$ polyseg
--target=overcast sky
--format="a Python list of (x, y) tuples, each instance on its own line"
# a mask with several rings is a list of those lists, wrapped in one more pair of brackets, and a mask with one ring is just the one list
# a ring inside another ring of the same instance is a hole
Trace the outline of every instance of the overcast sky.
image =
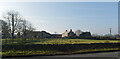
[(51, 33), (58, 32), (56, 33), (61, 33), (65, 32), (65, 30), (73, 29), (74, 31), (78, 29), (82, 30), (83, 31), (89, 31), (93, 33), (94, 34), (108, 34), (109, 32), (109, 28), (112, 28), (112, 34), (117, 34), (118, 30), (118, 9), (117, 2), (45, 2), (47, 3), (39, 2), (23, 2), (19, 3), (15, 2), (13, 3), (7, 2), (5, 3), (1, 2), (0, 5), (0, 16), (1, 16), (6, 12), (10, 10), (14, 10), (19, 12), (26, 20), (30, 21), (37, 30), (44, 30)]

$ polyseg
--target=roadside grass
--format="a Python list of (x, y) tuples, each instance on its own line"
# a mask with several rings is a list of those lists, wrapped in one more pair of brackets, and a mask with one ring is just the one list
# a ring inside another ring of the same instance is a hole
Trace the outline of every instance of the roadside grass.
[(117, 48), (104, 48), (102, 49), (91, 49), (81, 50), (69, 52), (65, 52), (55, 51), (39, 51), (41, 50), (36, 51), (32, 50), (33, 51), (21, 51), (11, 50), (6, 52), (2, 52), (2, 55), (3, 57), (8, 56), (24, 56), (37, 55), (60, 55), (69, 54), (82, 53), (91, 52), (95, 52), (100, 51), (98, 52), (103, 51), (107, 51), (120, 50)]
[(115, 50), (118, 51), (120, 49), (118, 48), (104, 48), (102, 49), (92, 49), (84, 50), (80, 50), (72, 52), (72, 53), (76, 53), (87, 52), (91, 52), (104, 51), (111, 51)]
[(11, 51), (3, 52), (2, 53), (3, 58), (5, 56), (23, 56), (36, 55), (52, 55), (59, 54), (63, 54), (63, 52), (53, 51), (38, 51), (40, 50), (36, 51), (35, 50), (29, 51), (22, 51), (10, 50)]

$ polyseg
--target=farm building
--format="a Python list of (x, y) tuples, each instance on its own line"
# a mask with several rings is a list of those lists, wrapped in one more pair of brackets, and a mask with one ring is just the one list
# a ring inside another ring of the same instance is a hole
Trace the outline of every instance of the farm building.
[(67, 37), (68, 38), (81, 38), (82, 36), (82, 38), (86, 37), (90, 37), (91, 35), (91, 33), (89, 32), (83, 32), (80, 30), (75, 31), (75, 34), (72, 30), (72, 28), (70, 31), (66, 30), (67, 31), (63, 33), (62, 36), (63, 38)]
[(27, 32), (26, 38), (39, 38), (37, 39), (42, 38), (61, 38), (63, 36), (60, 34), (51, 34), (45, 31), (27, 31), (26, 34)]
[(79, 35), (82, 36), (87, 37), (91, 36), (91, 33), (89, 32), (83, 32)]
[(27, 31), (26, 34), (27, 32), (26, 38), (50, 38), (51, 36), (51, 34), (46, 32), (47, 31)]
[(62, 34), (51, 34), (51, 38), (62, 38)]

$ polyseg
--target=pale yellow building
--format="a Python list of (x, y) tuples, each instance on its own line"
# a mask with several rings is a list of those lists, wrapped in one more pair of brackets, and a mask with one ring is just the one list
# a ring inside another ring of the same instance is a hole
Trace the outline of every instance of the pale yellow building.
[(63, 37), (68, 37), (68, 33), (71, 31), (65, 30), (67, 31), (63, 33), (62, 36)]
[(71, 31), (67, 30), (62, 34), (62, 37), (69, 37), (74, 36), (74, 32), (71, 30), (73, 29), (69, 30)]

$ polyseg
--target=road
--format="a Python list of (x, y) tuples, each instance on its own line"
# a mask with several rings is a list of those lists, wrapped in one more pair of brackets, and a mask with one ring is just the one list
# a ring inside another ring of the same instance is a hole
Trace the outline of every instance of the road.
[[(17, 56), (16, 58), (2, 58), (2, 59), (50, 59), (50, 58), (58, 59), (62, 57), (62, 59), (64, 59), (64, 58), (67, 59), (68, 58), (68, 59), (71, 59), (71, 57), (79, 57), (79, 58), (82, 58), (82, 57), (87, 57), (88, 59), (90, 58), (91, 59), (91, 57), (94, 57), (94, 59), (96, 58), (98, 59), (97, 57), (99, 57), (100, 59), (104, 59), (104, 58), (107, 59), (108, 58), (108, 59), (112, 59), (112, 58), (115, 59), (116, 57), (118, 57), (119, 54), (120, 54), (120, 52), (102, 52), (103, 53), (73, 54), (73, 55), (57, 55), (57, 56), (34, 56), (34, 57), (20, 57), (18, 58)], [(63, 58), (63, 57), (65, 57)], [(66, 57), (68, 57), (66, 58)], [(88, 58), (88, 57), (90, 57)], [(103, 57), (105, 57), (103, 58)], [(70, 58), (69, 58), (70, 57)], [(74, 59), (74, 58), (73, 59)]]

